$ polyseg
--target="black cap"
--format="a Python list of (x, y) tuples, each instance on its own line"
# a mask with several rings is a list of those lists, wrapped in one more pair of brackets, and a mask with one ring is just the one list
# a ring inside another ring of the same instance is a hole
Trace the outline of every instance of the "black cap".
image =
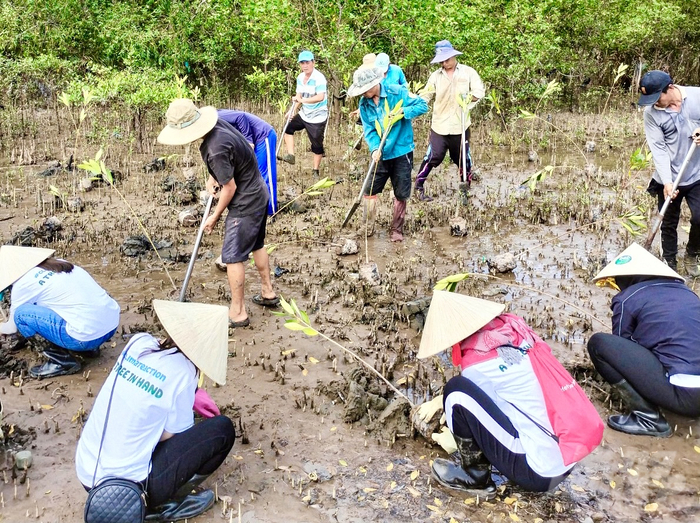
[(641, 79), (639, 89), (641, 95), (638, 101), (638, 105), (642, 106), (653, 105), (658, 101), (663, 90), (673, 83), (671, 76), (667, 73), (659, 70), (653, 70), (646, 73)]

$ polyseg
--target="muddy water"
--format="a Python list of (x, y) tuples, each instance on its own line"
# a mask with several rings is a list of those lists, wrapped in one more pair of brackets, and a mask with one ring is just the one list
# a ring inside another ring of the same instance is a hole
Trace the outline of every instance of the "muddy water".
[[(364, 239), (361, 209), (345, 231), (339, 228), (367, 167), (366, 151), (349, 151), (355, 130), (344, 123), (330, 133), (322, 173), (340, 183), (319, 197), (301, 197), (307, 212), (281, 215), (267, 226), (272, 265), (289, 271), (273, 281), (279, 293), (309, 312), (313, 325), (379, 369), (416, 403), (433, 396), (454, 372), (446, 357), (422, 364), (414, 358), (421, 337), (400, 311), (403, 304), (429, 295), (437, 279), (465, 271), (476, 275), (459, 284), (458, 291), (506, 303), (511, 311), (524, 317), (552, 346), (557, 356), (573, 371), (604, 416), (618, 408), (609, 398), (608, 387), (597, 379), (584, 348), (592, 332), (609, 329), (609, 291), (590, 286), (590, 278), (632, 239), (615, 218), (636, 205), (651, 205), (641, 190), (650, 173), (628, 173), (624, 159), (638, 146), (641, 126), (635, 115), (621, 115), (614, 121), (577, 115), (554, 115), (554, 122), (575, 136), (597, 139), (598, 151), (586, 156), (597, 168), (586, 173), (582, 157), (565, 139), (538, 130), (540, 164), (527, 162), (527, 143), (512, 148), (491, 145), (497, 124), (485, 124), (474, 131), (474, 154), (480, 173), (467, 208), (458, 207), (456, 171), (446, 165), (432, 174), (427, 186), (435, 202), (409, 202), (406, 239), (400, 246), (387, 241), (392, 201), (389, 192), (382, 195), (375, 236)], [(252, 327), (231, 332), (228, 384), (222, 387), (205, 384), (212, 396), (235, 421), (240, 436), (230, 456), (211, 480), (221, 500), (212, 511), (195, 521), (451, 521), (636, 521), (643, 520), (694, 521), (700, 480), (696, 420), (670, 418), (679, 425), (674, 437), (664, 440), (636, 438), (606, 431), (604, 444), (576, 468), (569, 479), (553, 492), (534, 496), (505, 484), (498, 499), (486, 504), (447, 492), (430, 481), (429, 460), (443, 453), (419, 436), (413, 440), (401, 412), (381, 415), (385, 400), (393, 397), (385, 385), (355, 369), (359, 366), (337, 346), (285, 330), (280, 319), (248, 303)], [(81, 424), (111, 364), (132, 332), (158, 329), (150, 305), (152, 298), (176, 298), (187, 265), (183, 262), (164, 262), (174, 286), (157, 257), (125, 258), (119, 248), (126, 237), (142, 233), (126, 203), (108, 186), (80, 193), (78, 176), (66, 171), (47, 178), (35, 176), (53, 160), (68, 158), (73, 138), (57, 131), (54, 113), (37, 115), (47, 136), (4, 143), (0, 183), (0, 236), (5, 242), (30, 225), (39, 230), (48, 216), (62, 220), (61, 239), (37, 241), (87, 269), (122, 305), (121, 329), (98, 360), (86, 361), (86, 374), (38, 382), (15, 376), (0, 380), (7, 427), (35, 428), (34, 464), (23, 483), (5, 463), (2, 514), (9, 522), (36, 515), (42, 521), (80, 521), (84, 494), (73, 471), (73, 455)], [(177, 204), (178, 195), (161, 190), (166, 175), (182, 179), (189, 168), (204, 176), (196, 151), (164, 149), (145, 142), (139, 155), (128, 141), (128, 130), (103, 115), (88, 122), (92, 129), (109, 127), (107, 165), (125, 174), (118, 188), (154, 239), (173, 242), (161, 255), (181, 258), (190, 252), (197, 229), (178, 226), (177, 212), (194, 204)], [(188, 292), (192, 301), (227, 304), (229, 297), (224, 275), (212, 265), (222, 243), (221, 229), (204, 239)], [(307, 141), (299, 140), (296, 166), (280, 165), (280, 198), (290, 199), (312, 184)], [(81, 214), (56, 209), (50, 186), (69, 196), (81, 196), (87, 205)], [(512, 273), (490, 275), (488, 260), (507, 251), (516, 254), (517, 266)], [(358, 281), (359, 266), (367, 260), (377, 263), (382, 283), (372, 288)], [(551, 176), (540, 182), (534, 192), (519, 187), (523, 180), (547, 163), (557, 166)], [(154, 157), (177, 152), (165, 171), (146, 174), (141, 167)], [(335, 253), (347, 237), (358, 241), (360, 253), (342, 258)], [(469, 231), (465, 237), (450, 236), (450, 219), (464, 217)], [(247, 272), (246, 297), (259, 291), (258, 277), (252, 265)], [(80, 148), (87, 158), (99, 147), (94, 137)], [(424, 123), (418, 125), (416, 143), (424, 144), (428, 132)], [(31, 364), (37, 354), (26, 348), (18, 354)], [(416, 167), (424, 147), (417, 146)]]

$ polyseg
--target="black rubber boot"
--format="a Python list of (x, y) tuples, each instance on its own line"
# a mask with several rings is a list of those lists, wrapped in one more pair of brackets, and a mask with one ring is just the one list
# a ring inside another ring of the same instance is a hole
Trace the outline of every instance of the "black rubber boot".
[(180, 487), (173, 496), (173, 500), (165, 503), (149, 511), (146, 516), (145, 521), (152, 522), (171, 522), (178, 521), (195, 517), (203, 513), (213, 506), (215, 502), (215, 497), (214, 492), (208, 489), (195, 493), (191, 492), (206, 479), (210, 475), (203, 475), (195, 474), (189, 481)]
[(48, 359), (44, 364), (32, 367), (29, 371), (30, 376), (40, 379), (73, 374), (81, 371), (81, 365), (69, 351), (55, 345), (51, 344), (51, 346), (43, 350), (42, 354)]
[(481, 450), (475, 443), (472, 438), (464, 438), (454, 435), (454, 439), (457, 444), (461, 467), (449, 460), (438, 458), (433, 461), (432, 470), (433, 477), (442, 485), (448, 488), (464, 491), (472, 495), (477, 495), (482, 499), (492, 499), (496, 494), (496, 487), (491, 478), (491, 466)]
[(673, 431), (658, 407), (654, 406), (642, 397), (625, 379), (620, 382), (612, 385), (613, 390), (617, 391), (624, 405), (630, 411), (625, 414), (609, 416), (608, 425), (615, 430), (634, 435), (643, 435), (659, 437), (668, 437), (672, 435)]

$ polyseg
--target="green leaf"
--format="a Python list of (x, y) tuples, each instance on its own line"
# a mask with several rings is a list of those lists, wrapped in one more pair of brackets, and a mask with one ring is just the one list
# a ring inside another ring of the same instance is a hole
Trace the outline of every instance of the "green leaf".
[(307, 328), (295, 322), (296, 321), (292, 321), (284, 324), (284, 327), (290, 330), (295, 331), (303, 331)]
[(382, 128), (378, 120), (375, 120), (375, 127), (376, 131), (381, 138), (382, 135)]
[(448, 276), (438, 281), (434, 287), (434, 290), (447, 290), (453, 293), (456, 288), (456, 284), (470, 277), (469, 273), (461, 273)]
[(319, 334), (315, 329), (308, 327), (310, 328), (307, 328), (303, 329), (303, 333), (309, 336), (316, 336)]
[(294, 316), (294, 310), (290, 304), (282, 297), (280, 295), (280, 304), (285, 312), (290, 315)]
[(390, 132), (389, 131), (390, 120), (390, 116), (388, 112), (384, 115), (383, 122), (383, 127), (386, 133)]
[(58, 97), (58, 101), (65, 105), (65, 106), (70, 108), (71, 104), (71, 100), (69, 95), (65, 92), (62, 92)]
[(536, 118), (536, 115), (535, 114), (530, 112), (523, 109), (520, 109), (520, 117), (524, 119), (532, 119)]
[(101, 147), (96, 154), (95, 156), (95, 160), (98, 161), (102, 158), (104, 151)]
[(388, 98), (385, 98), (384, 103), (385, 101), (384, 108), (385, 114), (389, 114), (391, 111), (388, 102)]
[(323, 194), (323, 191), (307, 191), (306, 194), (310, 196), (316, 195), (320, 195)]
[(304, 322), (308, 325), (310, 325), (310, 320), (306, 312), (304, 311), (300, 311), (301, 318), (302, 318)]
[(401, 109), (403, 104), (403, 99), (400, 99), (391, 111), (391, 114), (394, 115), (398, 113)]

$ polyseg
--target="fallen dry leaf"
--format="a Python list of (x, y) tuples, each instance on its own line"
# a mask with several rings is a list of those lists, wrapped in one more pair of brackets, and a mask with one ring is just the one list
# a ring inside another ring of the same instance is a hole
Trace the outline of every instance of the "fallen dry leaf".
[(574, 485), (571, 486), (572, 490), (579, 492), (585, 492), (585, 489), (582, 487), (574, 484)]
[(503, 501), (505, 504), (510, 505), (516, 502), (517, 500), (517, 498), (513, 497), (506, 497)]
[(442, 502), (439, 498), (434, 498), (434, 503), (436, 506), (441, 507), (443, 503)]
[(650, 503), (646, 505), (645, 504), (644, 511), (647, 512), (654, 512), (658, 510), (658, 504), (656, 503)]
[(319, 360), (313, 357), (309, 357), (308, 360), (310, 362), (313, 364), (315, 364), (319, 363)]
[(387, 466), (385, 470), (389, 472), (392, 471), (394, 467), (394, 464), (390, 462)]
[(654, 479), (652, 479), (652, 483), (658, 487), (660, 488), (664, 488), (664, 486), (662, 482), (658, 480)]
[(304, 376), (308, 375), (309, 372), (308, 369), (303, 369), (302, 371), (302, 375)]
[(414, 470), (410, 475), (411, 482), (417, 479), (419, 477), (420, 473), (418, 470)]
[(694, 450), (698, 453), (700, 453), (700, 447), (696, 446), (694, 446)]
[(634, 469), (628, 468), (627, 471), (630, 475), (634, 476), (638, 476), (638, 472)]
[(612, 480), (609, 483), (611, 488), (614, 489), (616, 488), (616, 482)]
[(439, 508), (432, 505), (426, 505), (426, 507), (430, 510), (439, 514), (441, 513), (441, 510)]
[(520, 521), (520, 518), (514, 513), (510, 513), (509, 516), (512, 521), (516, 521), (516, 522)]
[(407, 487), (407, 488), (410, 494), (414, 497), (420, 497), (421, 495), (421, 493), (417, 490), (414, 488), (410, 486)]
[(375, 492), (377, 490), (376, 488), (366, 487), (363, 490), (363, 492), (368, 493)]
[(339, 459), (339, 464), (344, 467), (347, 467), (348, 465), (346, 461), (341, 459), (340, 461)]

